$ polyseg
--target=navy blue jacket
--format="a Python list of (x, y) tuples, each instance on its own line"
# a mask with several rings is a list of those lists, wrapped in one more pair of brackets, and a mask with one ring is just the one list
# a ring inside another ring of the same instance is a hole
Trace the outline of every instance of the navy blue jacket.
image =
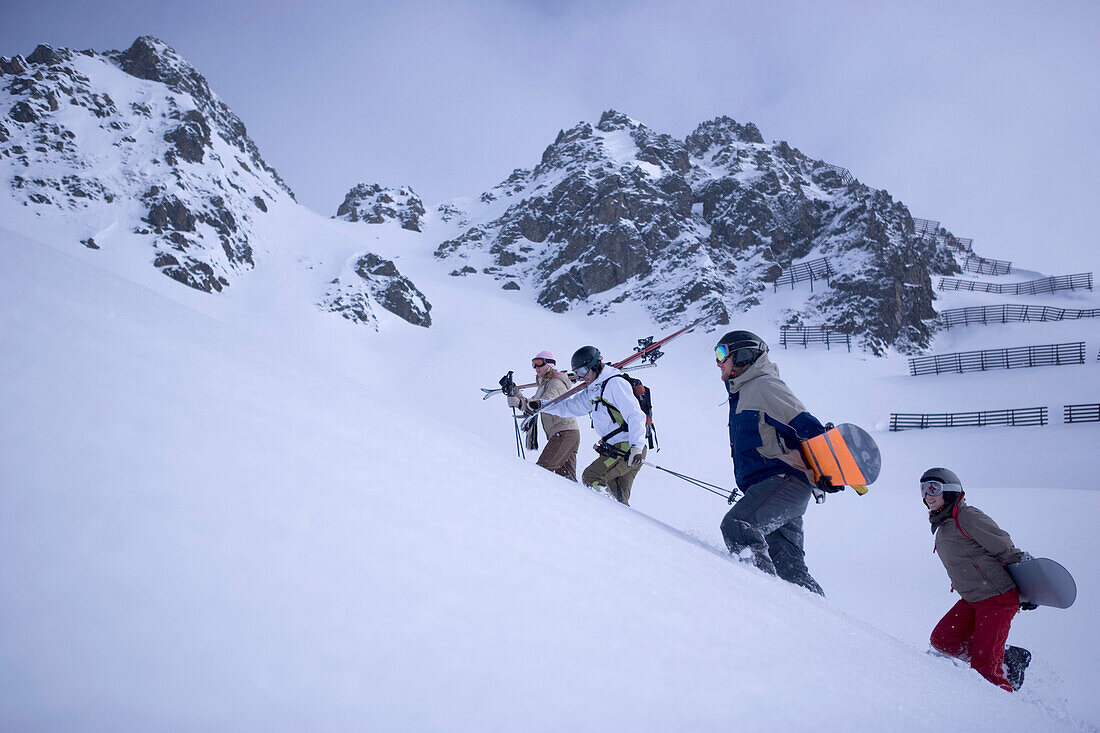
[(764, 354), (739, 377), (726, 381), (729, 397), (729, 432), (736, 484), (743, 490), (771, 476), (780, 475), (796, 476), (812, 482), (812, 473), (803, 460), (799, 447), (800, 442), (826, 432), (824, 426), (805, 408), (779, 376), (777, 366)]

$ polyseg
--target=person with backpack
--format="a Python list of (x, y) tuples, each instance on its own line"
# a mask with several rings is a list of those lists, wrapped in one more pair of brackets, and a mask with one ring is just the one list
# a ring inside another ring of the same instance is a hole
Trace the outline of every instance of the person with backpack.
[[(715, 348), (716, 361), (729, 396), (729, 434), (736, 484), (743, 493), (722, 520), (721, 529), (727, 547), (732, 554), (762, 570), (820, 595), (824, 595), (820, 586), (810, 574), (805, 563), (803, 517), (815, 488), (812, 471), (806, 466), (799, 448), (800, 442), (824, 433), (826, 429), (803, 405), (779, 376), (778, 367), (767, 357), (768, 345), (752, 332), (737, 329), (722, 336)], [(816, 487), (830, 493), (840, 491), (823, 478)], [(736, 489), (729, 499), (735, 501)]]
[[(537, 461), (538, 466), (576, 482), (576, 461), (580, 439), (580, 432), (576, 419), (572, 417), (561, 417), (544, 412), (541, 416), (541, 423), (547, 437), (547, 443)], [(560, 396), (573, 387), (570, 377), (556, 370), (556, 359), (551, 352), (543, 350), (532, 359), (532, 366), (535, 371), (537, 388), (533, 398), (529, 401), (518, 389), (508, 395), (508, 406), (522, 409), (526, 416), (535, 411), (529, 406), (532, 401), (536, 405)], [(528, 449), (537, 449), (537, 425), (532, 425), (527, 444)]]
[[(593, 346), (584, 346), (573, 353), (571, 367), (575, 375), (580, 378), (585, 386), (575, 394), (556, 404), (545, 407), (542, 414), (548, 413), (562, 417), (575, 417), (591, 415), (593, 427), (602, 438), (593, 448), (601, 455), (582, 472), (582, 483), (598, 490), (603, 487), (619, 502), (628, 505), (632, 485), (646, 455), (646, 416), (626, 375), (614, 367), (603, 362), (599, 350)], [(528, 405), (533, 411), (540, 408), (539, 402), (529, 400)]]
[(971, 667), (992, 683), (1010, 692), (1022, 685), (1024, 672), (1031, 656), (1026, 649), (1006, 646), (1012, 620), (1019, 610), (1036, 608), (1033, 604), (1021, 604), (1015, 583), (1004, 566), (1032, 557), (1015, 547), (1009, 534), (978, 508), (966, 505), (961, 479), (953, 472), (941, 466), (926, 470), (920, 480), (922, 500), (929, 512), (928, 516), (935, 539), (934, 549), (950, 578), (953, 589), (962, 597), (935, 626), (930, 638), (931, 646), (940, 653), (969, 661)]

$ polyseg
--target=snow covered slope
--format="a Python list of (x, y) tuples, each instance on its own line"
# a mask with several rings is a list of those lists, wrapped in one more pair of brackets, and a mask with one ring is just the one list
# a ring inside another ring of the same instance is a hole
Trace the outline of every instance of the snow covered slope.
[[(944, 730), (1058, 730), (1082, 727), (1074, 717), (1097, 719), (1093, 599), (1097, 492), (1048, 490), (1092, 473), (1086, 457), (1042, 475), (1032, 470), (1056, 444), (1095, 445), (1095, 426), (1051, 426), (1026, 433), (1039, 455), (1022, 455), (1018, 431), (949, 435), (880, 435), (888, 459), (884, 479), (864, 498), (841, 494), (807, 516), (809, 560), (831, 599), (821, 599), (731, 561), (716, 530), (726, 503), (654, 471), (639, 476), (634, 508), (626, 508), (514, 457), (510, 413), (499, 402), (482, 402), (477, 388), (546, 346), (560, 354), (588, 341), (616, 354), (653, 329), (639, 310), (615, 322), (550, 314), (516, 293), (446, 277), (428, 251), (406, 248), (415, 233), (336, 222), (308, 259), (319, 280), (355, 247), (369, 244), (424, 284), (438, 310), (432, 329), (418, 329), (393, 317), (376, 334), (330, 314), (295, 308), (285, 287), (311, 288), (287, 275), (302, 262), (278, 259), (218, 297), (181, 287), (145, 268), (109, 270), (99, 253), (0, 230), (0, 405), (0, 629), (0, 729), (458, 730), (926, 730), (932, 715)], [(973, 480), (973, 497), (1033, 552), (1067, 558), (1084, 591), (1074, 610), (1041, 610), (1017, 623), (1037, 655), (1032, 677), (1020, 695), (1006, 695), (966, 669), (924, 653), (927, 632), (951, 602), (913, 486), (913, 471), (942, 459)], [(729, 473), (721, 391), (710, 356), (711, 333), (684, 337), (646, 378), (653, 385), (664, 445), (656, 461), (720, 483)], [(960, 382), (929, 386), (897, 376), (898, 360), (794, 352), (776, 355), (786, 377), (820, 416), (874, 424), (892, 404), (921, 393), (961, 399), (973, 388)], [(315, 224), (286, 214), (281, 231), (291, 238)], [(1097, 384), (1092, 364), (1073, 368), (1077, 389)], [(1023, 474), (981, 473), (1001, 458)]]

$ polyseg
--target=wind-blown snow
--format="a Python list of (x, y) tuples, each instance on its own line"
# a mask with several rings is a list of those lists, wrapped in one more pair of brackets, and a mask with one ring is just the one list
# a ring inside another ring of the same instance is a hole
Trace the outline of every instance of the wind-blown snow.
[[(98, 253), (75, 246), (74, 238), (39, 239), (29, 218), (0, 231), (0, 405), (0, 729), (466, 730), (927, 730), (1054, 730), (1086, 727), (1100, 719), (1096, 701), (1096, 517), (1100, 495), (1091, 488), (1100, 424), (875, 435), (885, 455), (884, 475), (864, 498), (846, 491), (806, 514), (808, 563), (830, 597), (824, 600), (730, 560), (717, 530), (726, 502), (650, 468), (640, 473), (630, 509), (515, 458), (511, 414), (498, 397), (482, 402), (479, 389), (548, 347), (564, 361), (576, 346), (594, 342), (609, 355), (628, 354), (636, 337), (658, 334), (636, 304), (599, 320), (547, 313), (520, 293), (449, 276), (414, 232), (330, 221), (286, 202), (258, 223), (257, 270), (217, 297), (181, 287), (104, 240)], [(1042, 609), (1017, 618), (1011, 639), (1036, 654), (1025, 689), (1009, 696), (964, 667), (925, 653), (928, 632), (953, 601), (913, 484), (921, 469), (947, 464), (962, 474), (970, 501), (990, 513), (1025, 550), (1060, 559), (1075, 573), (1082, 595), (1071, 610)], [(880, 428), (889, 411), (936, 411), (1098, 400), (1097, 323), (999, 325), (945, 334), (936, 351), (1086, 339), (1091, 361), (1081, 366), (945, 377), (907, 378), (904, 360), (807, 349), (773, 354), (790, 384), (819, 418)], [(671, 344), (659, 367), (641, 373), (652, 388), (663, 449), (651, 461), (726, 486), (731, 481), (722, 390), (710, 358), (714, 334), (698, 332)], [(432, 329), (418, 329), (384, 313), (380, 334), (307, 307), (317, 290), (364, 248), (394, 259), (434, 304)], [(797, 292), (775, 295), (744, 324), (774, 339), (774, 316)], [(585, 427), (580, 460), (589, 460), (593, 432)]]

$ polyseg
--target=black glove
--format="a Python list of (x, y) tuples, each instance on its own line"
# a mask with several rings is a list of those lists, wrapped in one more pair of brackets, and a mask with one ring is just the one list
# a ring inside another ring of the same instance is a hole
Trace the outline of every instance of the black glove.
[(835, 487), (830, 482), (831, 476), (822, 476), (815, 484), (818, 488), (827, 493), (836, 493), (843, 490), (845, 486)]
[(625, 454), (616, 446), (608, 443), (601, 440), (594, 445), (593, 448), (599, 455), (611, 458), (622, 458)]
[(1020, 611), (1030, 610), (1034, 610), (1038, 608), (1038, 604), (1030, 602), (1024, 602), (1020, 604)]
[(527, 400), (528, 409), (533, 412), (540, 410), (541, 405), (541, 400)]

